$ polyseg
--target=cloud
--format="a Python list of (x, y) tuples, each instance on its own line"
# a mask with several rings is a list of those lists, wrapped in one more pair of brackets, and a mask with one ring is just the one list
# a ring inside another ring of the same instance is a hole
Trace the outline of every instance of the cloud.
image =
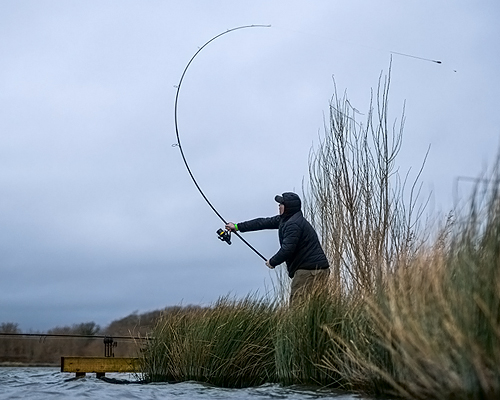
[[(390, 117), (399, 119), (406, 99), (406, 121), (400, 169), (416, 172), (430, 143), (432, 149), (422, 178), (426, 187), (433, 187), (436, 210), (451, 207), (453, 180), (459, 175), (476, 175), (486, 160), (492, 161), (498, 144), (498, 73), (500, 61), (495, 51), (499, 7), (494, 1), (481, 8), (441, 1), (406, 2), (404, 7), (393, 2), (314, 3), (257, 1), (247, 4), (222, 1), (206, 6), (197, 2), (130, 2), (69, 3), (60, 1), (4, 2), (0, 5), (0, 268), (0, 321), (18, 322), (23, 329), (42, 329), (92, 320), (104, 325), (135, 310), (145, 311), (181, 303), (209, 303), (228, 292), (241, 297), (253, 291), (266, 292), (272, 278), (259, 258), (236, 239), (230, 247), (216, 239), (215, 230), (223, 225), (197, 192), (183, 165), (176, 143), (173, 120), (175, 87), (186, 64), (202, 43), (227, 29), (246, 24), (271, 24), (272, 28), (239, 30), (211, 43), (191, 65), (180, 92), (178, 116), (182, 144), (196, 179), (215, 207), (228, 219), (236, 221), (277, 213), (273, 196), (287, 190), (301, 191), (310, 149), (318, 143), (335, 79), (339, 92), (346, 90), (353, 106), (367, 115), (371, 88), (376, 86), (381, 71), (387, 72), (392, 51), (443, 60), (442, 65), (393, 55)], [(278, 246), (275, 232), (249, 233), (248, 238), (265, 256), (271, 256)]]

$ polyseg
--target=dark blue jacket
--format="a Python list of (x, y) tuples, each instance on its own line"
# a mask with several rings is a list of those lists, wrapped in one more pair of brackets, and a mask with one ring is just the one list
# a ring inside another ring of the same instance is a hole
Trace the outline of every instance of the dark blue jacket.
[(284, 214), (266, 218), (260, 218), (238, 223), (237, 225), (240, 232), (254, 231), (268, 229), (278, 229), (280, 249), (274, 256), (270, 258), (269, 263), (274, 267), (286, 261), (288, 273), (292, 279), (297, 269), (302, 269), (311, 270), (328, 268), (329, 264), (325, 254), (322, 249), (316, 233), (314, 229), (311, 225), (303, 216), (301, 209), (301, 202), (299, 196), (294, 193), (287, 192), (282, 195), (285, 208)]

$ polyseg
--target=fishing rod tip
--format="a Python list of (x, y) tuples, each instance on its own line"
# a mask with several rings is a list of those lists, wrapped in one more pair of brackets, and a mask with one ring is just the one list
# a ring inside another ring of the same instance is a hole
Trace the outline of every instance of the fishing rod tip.
[(252, 24), (254, 25), (250, 25), (250, 27), (258, 27), (269, 28), (273, 26), (270, 24)]

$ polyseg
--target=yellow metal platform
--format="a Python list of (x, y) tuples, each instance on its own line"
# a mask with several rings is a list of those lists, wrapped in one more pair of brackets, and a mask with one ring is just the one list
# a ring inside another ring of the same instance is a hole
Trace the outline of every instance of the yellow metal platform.
[(75, 372), (77, 377), (85, 376), (86, 373), (96, 373), (97, 378), (104, 377), (106, 372), (139, 372), (139, 358), (125, 358), (103, 357), (61, 357), (61, 372)]

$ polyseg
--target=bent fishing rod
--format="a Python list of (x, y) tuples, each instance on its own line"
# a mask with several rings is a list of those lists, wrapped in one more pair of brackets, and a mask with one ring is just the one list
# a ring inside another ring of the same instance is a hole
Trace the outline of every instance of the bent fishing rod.
[[(241, 26), (230, 29), (215, 36), (208, 41), (202, 46), (198, 50), (192, 57), (187, 64), (182, 74), (178, 84), (175, 99), (174, 114), (175, 130), (177, 139), (177, 143), (173, 145), (179, 148), (183, 161), (188, 172), (195, 186), (203, 198), (213, 211), (222, 221), (226, 226), (227, 222), (221, 214), (217, 210), (209, 200), (202, 190), (190, 168), (183, 150), (180, 139), (178, 125), (178, 115), (177, 117), (178, 102), (181, 86), (186, 73), (192, 62), (203, 49), (216, 39), (224, 35), (241, 29), (252, 28), (266, 28), (271, 26), (269, 25), (244, 25), (246, 26)], [(220, 229), (217, 232), (219, 239), (228, 243), (231, 244), (231, 231)], [(260, 257), (265, 261), (267, 261), (267, 259), (237, 232), (233, 233)]]

